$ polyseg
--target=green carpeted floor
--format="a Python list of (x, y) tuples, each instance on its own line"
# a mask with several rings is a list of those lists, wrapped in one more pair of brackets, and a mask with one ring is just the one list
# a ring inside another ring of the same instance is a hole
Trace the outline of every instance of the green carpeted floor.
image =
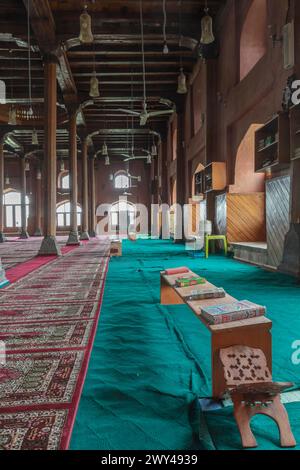
[[(240, 443), (231, 408), (203, 414), (199, 409), (197, 397), (209, 397), (211, 388), (210, 377), (210, 337), (208, 332), (186, 305), (165, 307), (159, 305), (159, 272), (165, 268), (186, 265), (241, 300), (246, 299), (268, 306), (268, 315), (273, 321), (273, 375), (275, 380), (293, 381), (300, 387), (300, 365), (293, 365), (291, 358), (293, 352), (292, 343), (300, 338), (300, 290), (294, 279), (287, 276), (269, 272), (219, 256), (211, 256), (207, 261), (203, 258), (190, 258), (182, 245), (176, 245), (169, 241), (153, 240), (139, 240), (135, 243), (123, 241), (123, 257), (112, 259), (109, 268), (99, 326), (71, 442), (71, 449), (147, 450), (220, 449), (240, 449)], [(260, 416), (252, 421), (261, 449), (278, 449), (278, 436), (273, 422)], [(294, 431), (300, 449), (300, 403), (287, 404)]]

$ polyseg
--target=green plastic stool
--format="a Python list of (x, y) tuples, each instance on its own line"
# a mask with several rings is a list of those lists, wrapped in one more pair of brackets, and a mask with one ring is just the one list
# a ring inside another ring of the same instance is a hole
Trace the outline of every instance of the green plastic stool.
[(224, 250), (225, 256), (227, 256), (228, 250), (228, 248), (227, 239), (225, 235), (205, 235), (205, 257), (208, 258), (209, 254), (209, 242), (212, 240), (218, 240), (223, 241), (224, 245)]

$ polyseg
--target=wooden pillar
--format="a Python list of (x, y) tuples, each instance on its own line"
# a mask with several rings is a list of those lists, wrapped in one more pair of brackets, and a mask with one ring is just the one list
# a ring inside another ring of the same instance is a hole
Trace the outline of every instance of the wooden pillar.
[(66, 245), (78, 245), (80, 244), (78, 232), (77, 214), (78, 194), (78, 180), (77, 157), (77, 123), (76, 125), (77, 110), (73, 109), (69, 112), (69, 154), (70, 176), (70, 193), (71, 215), (71, 223), (69, 237)]
[[(178, 228), (177, 231), (175, 227), (174, 242), (177, 243), (181, 243), (184, 238), (184, 229), (183, 224), (184, 214), (185, 192), (185, 147), (184, 149), (183, 114), (177, 114), (177, 148), (176, 171), (176, 203), (181, 206), (182, 210), (182, 215), (178, 212), (176, 212), (176, 218), (175, 223)], [(182, 229), (182, 235), (179, 235), (180, 233)], [(179, 225), (181, 225), (181, 229), (180, 229)]]
[(45, 209), (44, 238), (39, 253), (41, 255), (50, 255), (48, 254), (62, 255), (56, 240), (56, 200), (57, 178), (57, 170), (56, 139), (57, 117), (56, 100), (57, 102), (57, 79), (56, 75), (57, 69), (56, 59), (52, 58), (45, 61), (44, 68), (44, 76), (45, 82), (44, 87), (45, 93), (44, 100), (45, 104), (44, 109), (44, 137), (45, 141), (44, 145), (45, 163), (45, 183), (44, 187), (45, 199), (44, 205)]
[(3, 203), (4, 187), (4, 146), (2, 142), (0, 142), (0, 243), (2, 243), (5, 241), (4, 230), (4, 207)]
[(27, 226), (26, 195), (26, 162), (25, 157), (21, 157), (20, 160), (20, 168), (21, 190), (21, 231), (20, 238), (23, 239), (28, 239), (29, 237), (27, 230)]
[(89, 228), (89, 236), (91, 237), (95, 237), (96, 235), (95, 228), (96, 230), (96, 214), (95, 193), (95, 167), (94, 156), (89, 159), (89, 197), (90, 207)]
[(88, 193), (88, 150), (87, 139), (83, 139), (82, 146), (82, 152), (81, 156), (82, 158), (82, 231), (80, 239), (83, 240), (89, 240), (89, 236), (88, 232), (89, 228), (89, 216)]
[(38, 167), (36, 170), (36, 187), (35, 208), (35, 231), (34, 236), (42, 236), (42, 205), (41, 200), (42, 202), (42, 176), (41, 169)]

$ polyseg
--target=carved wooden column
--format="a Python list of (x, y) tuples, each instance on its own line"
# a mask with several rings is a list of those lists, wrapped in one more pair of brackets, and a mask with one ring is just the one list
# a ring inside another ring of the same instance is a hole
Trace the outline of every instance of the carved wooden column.
[(96, 214), (95, 193), (95, 167), (94, 156), (92, 156), (89, 160), (89, 202), (90, 207), (89, 228), (89, 233), (90, 237), (95, 237), (96, 235), (95, 228), (96, 230)]
[(78, 232), (77, 214), (78, 194), (78, 181), (77, 158), (77, 126), (76, 122), (77, 114), (77, 109), (72, 109), (69, 113), (69, 150), (70, 172), (70, 188), (71, 192), (70, 196), (71, 212), (71, 223), (69, 237), (66, 245), (78, 245), (80, 244)]
[(44, 136), (45, 142), (44, 146), (45, 160), (45, 183), (44, 187), (45, 199), (45, 209), (44, 238), (39, 253), (41, 255), (47, 255), (51, 254), (62, 255), (56, 240), (56, 200), (57, 178), (57, 171), (56, 167), (57, 163), (56, 146), (57, 108), (56, 110), (57, 92), (57, 81), (56, 72), (57, 67), (55, 57), (45, 62), (44, 67), (45, 88), (44, 127)]
[(42, 197), (42, 176), (41, 169), (38, 167), (36, 170), (36, 187), (35, 208), (35, 227), (36, 227), (35, 231), (34, 236), (42, 236), (42, 203), (41, 205)]
[(27, 221), (26, 200), (26, 162), (25, 157), (21, 157), (20, 160), (20, 168), (21, 190), (21, 229), (20, 238), (23, 239), (28, 239), (29, 235), (27, 231)]
[(2, 243), (5, 241), (4, 230), (4, 207), (3, 203), (4, 185), (4, 146), (2, 142), (0, 142), (0, 243)]
[[(184, 229), (183, 224), (184, 214), (185, 192), (185, 150), (184, 146), (183, 119), (183, 114), (177, 114), (177, 148), (176, 171), (176, 193), (176, 203), (181, 206), (182, 210), (182, 216), (178, 213), (176, 213), (175, 223), (178, 228), (177, 232), (175, 227), (174, 242), (177, 243), (181, 243), (184, 239)], [(182, 235), (180, 235), (180, 229), (182, 229)]]
[(89, 228), (89, 216), (88, 193), (88, 144), (87, 139), (83, 139), (82, 144), (82, 150), (81, 154), (82, 162), (82, 231), (80, 239), (83, 240), (89, 240), (89, 236), (88, 232)]

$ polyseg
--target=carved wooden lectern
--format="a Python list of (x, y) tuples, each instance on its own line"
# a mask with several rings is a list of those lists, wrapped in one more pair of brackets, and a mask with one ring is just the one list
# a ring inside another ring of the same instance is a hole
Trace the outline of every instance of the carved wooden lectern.
[(228, 392), (232, 399), (234, 406), (234, 414), (241, 436), (243, 447), (248, 448), (257, 447), (257, 442), (251, 430), (250, 425), (251, 418), (257, 414), (262, 414), (268, 416), (274, 420), (278, 426), (280, 433), (280, 443), (282, 447), (293, 447), (297, 445), (291, 430), (288, 415), (285, 408), (280, 399), (280, 393), (285, 390), (292, 387), (294, 383), (281, 383), (272, 381), (272, 376), (268, 368), (266, 358), (262, 350), (243, 346), (235, 346), (220, 350), (220, 358), (224, 368), (224, 373)]

